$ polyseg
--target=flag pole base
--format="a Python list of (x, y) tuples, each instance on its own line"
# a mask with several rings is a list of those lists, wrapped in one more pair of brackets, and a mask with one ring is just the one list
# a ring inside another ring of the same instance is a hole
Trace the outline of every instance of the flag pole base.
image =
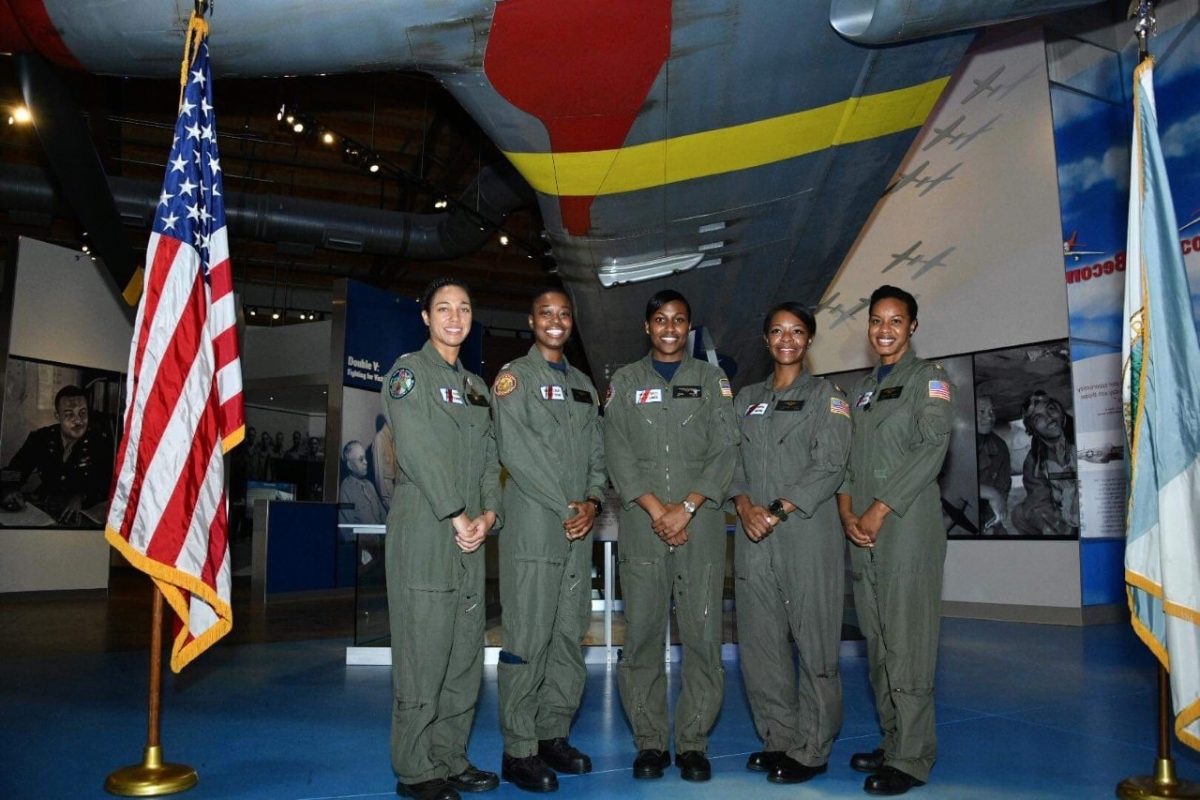
[(1200, 798), (1200, 783), (1176, 779), (1173, 759), (1156, 759), (1154, 776), (1135, 776), (1125, 779), (1117, 786), (1116, 795), (1123, 800), (1175, 800), (1181, 798)]
[(111, 794), (130, 797), (145, 797), (165, 795), (184, 791), (195, 786), (199, 776), (191, 766), (162, 762), (161, 746), (146, 746), (144, 752), (144, 761), (140, 764), (127, 766), (116, 770), (107, 776), (104, 787)]

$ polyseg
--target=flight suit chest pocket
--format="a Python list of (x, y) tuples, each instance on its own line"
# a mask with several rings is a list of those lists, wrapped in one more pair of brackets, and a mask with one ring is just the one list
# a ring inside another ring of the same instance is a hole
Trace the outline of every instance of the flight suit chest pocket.
[(675, 396), (672, 400), (672, 416), (677, 422), (677, 433), (681, 449), (687, 459), (703, 459), (708, 450), (708, 436), (713, 433), (708, 429), (710, 395), (698, 386), (673, 386)]
[(803, 443), (807, 442), (810, 438), (807, 434), (814, 418), (814, 405), (805, 399), (777, 400), (770, 418), (772, 425), (771, 434), (775, 444), (783, 444), (787, 441)]

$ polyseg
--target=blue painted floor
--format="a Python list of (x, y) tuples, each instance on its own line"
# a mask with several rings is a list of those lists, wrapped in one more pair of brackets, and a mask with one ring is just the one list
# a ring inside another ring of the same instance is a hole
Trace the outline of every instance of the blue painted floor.
[[(929, 784), (906, 795), (924, 799), (985, 800), (1110, 798), (1119, 779), (1152, 770), (1154, 756), (1155, 702), (1153, 661), (1125, 624), (1079, 628), (958, 620), (944, 621), (937, 694), (941, 756)], [(200, 772), (199, 785), (181, 797), (302, 799), (394, 797), (388, 757), (390, 671), (386, 668), (344, 666), (345, 639), (221, 646), (164, 683), (163, 747), (166, 760), (188, 763)], [(139, 762), (145, 738), (146, 658), (144, 651), (25, 656), (8, 649), (0, 662), (0, 799), (100, 798), (105, 775), (118, 766)], [(684, 784), (673, 767), (661, 781), (633, 781), (628, 768), (635, 753), (617, 696), (615, 673), (600, 665), (590, 668), (585, 700), (571, 740), (594, 758), (593, 774), (562, 777), (560, 795), (576, 798), (643, 797), (862, 798), (862, 776), (846, 767), (851, 752), (872, 749), (878, 741), (863, 659), (844, 658), (845, 722), (827, 774), (801, 786), (779, 787), (744, 769), (746, 755), (760, 747), (750, 720), (737, 664), (730, 664), (724, 708), (709, 745), (715, 775), (709, 784)], [(479, 767), (498, 769), (502, 748), (497, 723), (495, 668), (486, 673), (469, 755)], [(1175, 743), (1179, 776), (1200, 780), (1200, 756)], [(488, 798), (533, 797), (505, 783)]]

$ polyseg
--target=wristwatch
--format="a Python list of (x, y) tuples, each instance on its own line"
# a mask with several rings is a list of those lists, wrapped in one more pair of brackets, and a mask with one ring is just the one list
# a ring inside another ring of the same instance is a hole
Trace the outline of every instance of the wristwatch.
[(688, 512), (690, 515), (694, 516), (697, 510), (697, 506), (688, 499), (684, 499), (681, 504), (684, 510)]
[(603, 509), (601, 501), (593, 497), (588, 497), (587, 502), (591, 503), (594, 507), (597, 516), (601, 514)]
[(784, 508), (782, 499), (776, 499), (767, 507), (770, 513), (781, 521), (787, 521), (789, 514)]

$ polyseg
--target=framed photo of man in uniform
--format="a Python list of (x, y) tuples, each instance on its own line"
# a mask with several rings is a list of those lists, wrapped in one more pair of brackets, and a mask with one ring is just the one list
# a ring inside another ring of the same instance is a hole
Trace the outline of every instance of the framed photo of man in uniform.
[(0, 527), (99, 529), (105, 524), (123, 405), (124, 380), (120, 374), (98, 369), (10, 356), (5, 373), (5, 393), (0, 434)]
[(1066, 339), (978, 353), (974, 356), (975, 422), (980, 514), (979, 537), (1073, 539), (1079, 536), (1079, 490), (1069, 347)]

